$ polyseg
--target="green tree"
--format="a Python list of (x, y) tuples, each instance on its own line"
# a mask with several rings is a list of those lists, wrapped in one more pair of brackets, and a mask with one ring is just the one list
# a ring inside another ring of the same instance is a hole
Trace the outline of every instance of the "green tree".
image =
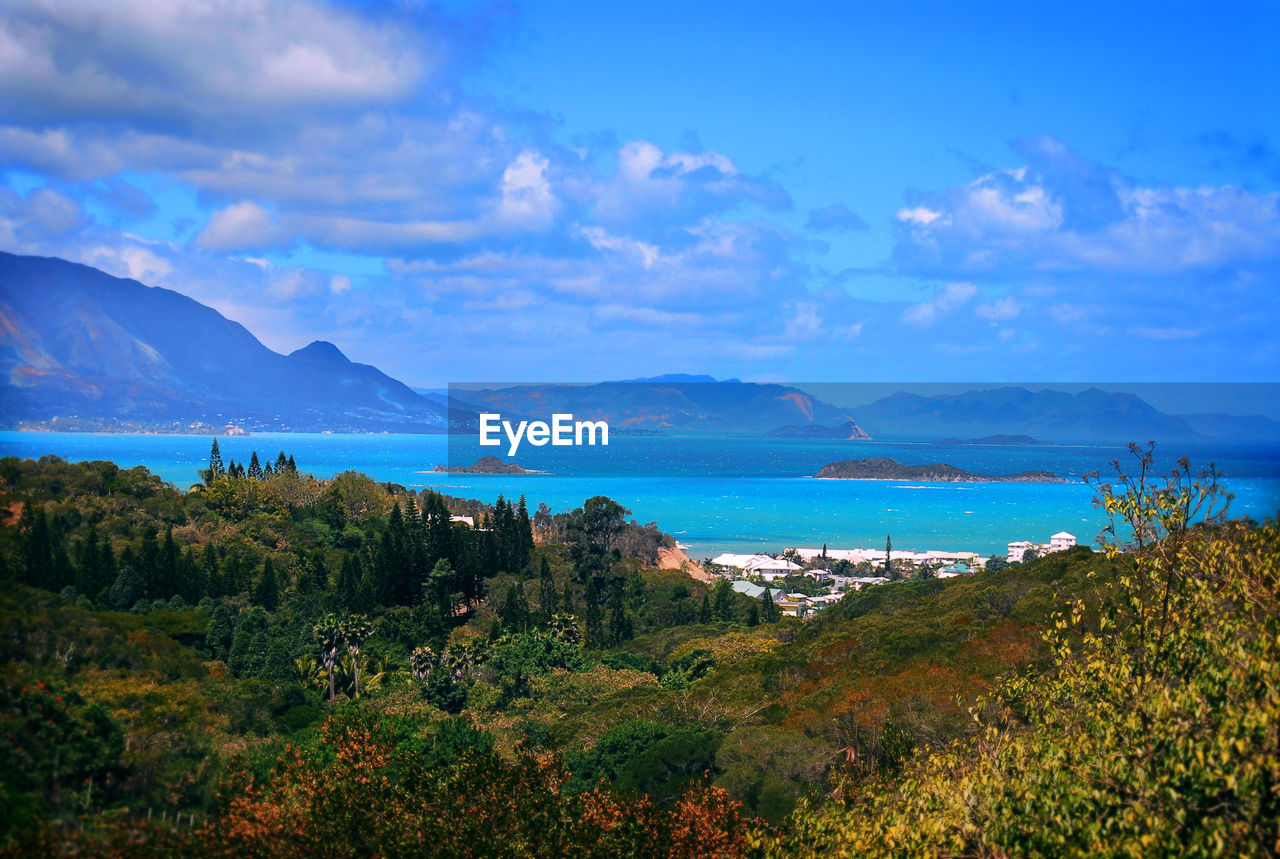
[(205, 636), (205, 650), (213, 660), (227, 661), (234, 633), (235, 625), (226, 607), (221, 604), (217, 604), (211, 609)]
[(766, 587), (763, 596), (763, 603), (762, 618), (765, 623), (776, 623), (780, 618), (780, 612), (772, 596), (770, 589)]
[(336, 684), (335, 668), (341, 650), (344, 644), (340, 622), (334, 613), (328, 613), (321, 617), (319, 621), (313, 626), (312, 635), (319, 647), (321, 662), (328, 674), (329, 680), (329, 701), (335, 698)]
[(729, 581), (725, 579), (719, 579), (712, 590), (711, 610), (713, 619), (717, 621), (732, 621), (736, 619), (733, 602), (734, 591)]
[(626, 526), (625, 518), (631, 511), (604, 496), (595, 496), (585, 501), (583, 507), (576, 510), (570, 515), (566, 535), (570, 557), (580, 581), (584, 582), (593, 577), (607, 575), (611, 566), (613, 542)]
[(603, 647), (605, 643), (602, 613), (600, 609), (599, 593), (596, 577), (591, 577), (588, 581), (584, 599), (586, 604), (585, 611), (586, 637), (586, 643), (589, 648), (597, 649)]
[(267, 633), (269, 622), (266, 612), (258, 605), (241, 614), (237, 620), (228, 657), (228, 669), (235, 675), (241, 677), (257, 677), (266, 665), (269, 640)]
[(354, 689), (355, 697), (359, 698), (360, 690), (360, 654), (365, 642), (373, 633), (373, 625), (361, 615), (352, 615), (340, 623), (340, 636), (353, 661), (354, 673)]
[(226, 475), (227, 471), (222, 458), (217, 437), (214, 438), (211, 446), (208, 469), (202, 474), (205, 484), (210, 486), (216, 481)]
[(631, 638), (633, 633), (631, 619), (626, 607), (624, 579), (615, 578), (612, 584), (609, 599), (610, 612), (609, 633), (610, 643), (615, 646)]
[(279, 606), (279, 587), (271, 558), (267, 557), (264, 562), (263, 570), (253, 595), (253, 602), (272, 612), (276, 611)]
[(141, 576), (128, 564), (122, 564), (108, 594), (108, 602), (118, 610), (126, 610), (132, 606), (145, 595), (145, 584)]
[(557, 595), (549, 563), (545, 555), (541, 558), (540, 573), (539, 604), (539, 613), (544, 624), (549, 622), (557, 610)]
[(763, 851), (772, 855), (923, 855), (1273, 856), (1279, 824), (1280, 712), (1276, 666), (1280, 661), (1280, 526), (1224, 521), (1228, 496), (1212, 466), (1196, 475), (1184, 458), (1169, 475), (1155, 474), (1151, 447), (1131, 447), (1138, 465), (1111, 481), (1088, 478), (1109, 518), (1104, 549), (1107, 560), (1091, 579), (1097, 590), (1072, 597), (1044, 634), (1052, 664), (1007, 678), (973, 711), (976, 733), (966, 741), (932, 752), (881, 789), (864, 791), (852, 802), (798, 815), (791, 820), (787, 840)]
[(244, 475), (251, 480), (260, 480), (263, 478), (262, 467), (262, 463), (258, 462), (258, 452), (255, 450), (249, 457), (249, 469)]

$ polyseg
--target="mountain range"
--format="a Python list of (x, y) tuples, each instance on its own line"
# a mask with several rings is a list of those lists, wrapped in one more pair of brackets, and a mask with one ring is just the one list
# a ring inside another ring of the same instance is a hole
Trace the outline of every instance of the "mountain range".
[(116, 428), (177, 429), (238, 427), (249, 430), (441, 432), (445, 410), (372, 366), (350, 362), (334, 344), (319, 340), (286, 356), (270, 350), (240, 324), (180, 293), (112, 276), (92, 268), (58, 259), (0, 254), (0, 422), (9, 426), (32, 424), (63, 428), (104, 429)]
[(580, 420), (607, 420), (618, 435), (664, 433), (741, 433), (803, 439), (954, 440), (1014, 434), (1050, 441), (1143, 441), (1149, 439), (1280, 440), (1280, 423), (1259, 415), (1166, 414), (1133, 394), (1091, 389), (1077, 393), (1010, 387), (931, 396), (899, 392), (863, 405), (841, 407), (796, 387), (680, 374), (589, 384), (542, 384), (414, 390), (372, 366), (351, 362), (334, 344), (319, 340), (286, 356), (270, 350), (241, 325), (187, 296), (60, 259), (0, 254), (0, 427), (184, 431), (257, 430), (358, 432), (434, 432), (474, 428), (479, 411), (499, 412), (506, 418), (547, 420), (553, 412), (570, 413)]
[(608, 420), (611, 430), (626, 432), (703, 432), (766, 433), (781, 426), (801, 423), (815, 425), (851, 421), (848, 412), (791, 386), (714, 380), (710, 377), (679, 375), (589, 384), (534, 384), (473, 390), (454, 387), (451, 391), (451, 424), (466, 427), (476, 411), (489, 411), (508, 416), (548, 419), (553, 413), (570, 413), (580, 420)]

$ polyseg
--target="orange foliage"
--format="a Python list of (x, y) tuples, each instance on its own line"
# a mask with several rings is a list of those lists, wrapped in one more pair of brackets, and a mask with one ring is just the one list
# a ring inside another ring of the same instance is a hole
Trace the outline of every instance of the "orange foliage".
[(323, 729), (325, 748), (310, 756), (288, 748), (265, 785), (241, 772), (222, 785), (222, 813), (192, 837), (205, 855), (236, 856), (448, 855), (453, 856), (517, 855), (523, 856), (610, 855), (673, 857), (743, 856), (748, 828), (739, 806), (724, 790), (696, 783), (669, 808), (659, 808), (644, 796), (624, 796), (602, 787), (581, 795), (563, 793), (568, 776), (557, 756), (522, 753), (510, 764), (492, 755), (468, 754), (451, 766), (432, 769), (412, 754), (402, 752), (375, 718), (341, 724), (331, 721)]

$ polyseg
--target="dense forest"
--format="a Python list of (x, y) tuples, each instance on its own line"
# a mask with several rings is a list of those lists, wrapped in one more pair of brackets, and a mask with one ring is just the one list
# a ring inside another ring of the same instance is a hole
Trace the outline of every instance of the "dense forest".
[(145, 471), (100, 462), (0, 459), (0, 852), (27, 854), (560, 856), (567, 855), (1272, 855), (1280, 849), (1280, 592), (1276, 525), (1226, 520), (1216, 474), (1152, 476), (1150, 452), (1137, 449), (1131, 473), (1093, 483), (1114, 524), (1101, 553), (1081, 547), (995, 572), (867, 587), (808, 621), (778, 617), (753, 599), (656, 565), (670, 539), (600, 495), (565, 513), (499, 497), (493, 505), (377, 482), (354, 471), (318, 481), (288, 455), (225, 465), (216, 444), (202, 482), (182, 492)]

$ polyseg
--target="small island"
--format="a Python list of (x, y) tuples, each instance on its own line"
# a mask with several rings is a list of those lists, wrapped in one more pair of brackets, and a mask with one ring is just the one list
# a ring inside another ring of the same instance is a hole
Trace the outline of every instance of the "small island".
[(468, 474), (492, 474), (515, 475), (546, 474), (546, 472), (527, 469), (515, 463), (508, 463), (495, 456), (482, 456), (473, 465), (453, 467), (438, 465), (433, 469), (433, 473)]
[(769, 431), (766, 436), (772, 438), (812, 439), (868, 440), (872, 438), (855, 422), (851, 420), (837, 426), (830, 426), (814, 424), (786, 426)]
[(951, 437), (940, 440), (935, 444), (942, 445), (979, 445), (1002, 446), (1042, 445), (1046, 443), (1026, 435), (992, 435), (986, 437), (970, 439), (963, 439)]
[(1033, 471), (997, 476), (977, 474), (948, 464), (904, 465), (888, 458), (868, 458), (835, 462), (824, 465), (814, 477), (824, 479), (881, 480), (907, 480), (929, 482), (1066, 482), (1049, 471)]

